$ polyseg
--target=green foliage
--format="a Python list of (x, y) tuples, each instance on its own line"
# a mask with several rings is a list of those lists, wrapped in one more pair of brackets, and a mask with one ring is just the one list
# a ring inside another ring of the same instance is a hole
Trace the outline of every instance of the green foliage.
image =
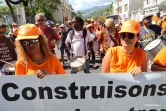
[(72, 11), (72, 17), (73, 19), (76, 15), (76, 13)]
[(10, 12), (9, 8), (6, 6), (1, 6), (0, 9), (0, 15), (7, 14), (11, 13)]
[(58, 6), (61, 4), (60, 0), (29, 0), (29, 3), (33, 5), (36, 10), (41, 11), (48, 10), (49, 12), (53, 12), (54, 10), (58, 10)]
[(105, 16), (110, 15), (111, 12), (112, 14), (113, 3), (111, 3), (108, 7), (104, 9), (99, 11), (98, 13), (100, 16), (105, 15)]
[(85, 20), (85, 17), (84, 17), (82, 12), (78, 11), (76, 14), (76, 16), (78, 16)]
[(55, 10), (58, 10), (58, 6), (61, 4), (60, 0), (30, 0), (28, 1), (30, 5), (30, 7), (26, 7), (25, 9), (25, 13), (28, 15), (32, 14), (35, 15), (36, 13), (43, 12), (45, 14), (46, 18), (55, 22), (55, 21), (52, 14)]

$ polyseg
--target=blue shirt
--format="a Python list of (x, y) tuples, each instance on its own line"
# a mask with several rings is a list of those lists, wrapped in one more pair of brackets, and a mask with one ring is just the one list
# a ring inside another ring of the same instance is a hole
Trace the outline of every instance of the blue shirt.
[(140, 41), (142, 48), (145, 48), (146, 45), (152, 41), (156, 39), (156, 35), (154, 31), (150, 29), (146, 28), (148, 31), (146, 31), (144, 27), (141, 27), (140, 36), (140, 40), (142, 41)]

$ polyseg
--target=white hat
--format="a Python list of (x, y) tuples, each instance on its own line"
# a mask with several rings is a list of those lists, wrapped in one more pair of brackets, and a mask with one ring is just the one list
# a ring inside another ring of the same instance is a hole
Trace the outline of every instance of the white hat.
[(65, 26), (66, 25), (62, 24), (59, 26), (64, 28)]

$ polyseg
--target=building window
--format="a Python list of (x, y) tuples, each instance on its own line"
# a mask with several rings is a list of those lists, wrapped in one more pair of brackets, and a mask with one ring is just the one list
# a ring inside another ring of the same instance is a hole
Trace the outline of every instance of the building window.
[(151, 3), (150, 2), (150, 0), (147, 0), (147, 4)]
[(125, 4), (124, 7), (124, 12), (128, 11), (128, 4)]

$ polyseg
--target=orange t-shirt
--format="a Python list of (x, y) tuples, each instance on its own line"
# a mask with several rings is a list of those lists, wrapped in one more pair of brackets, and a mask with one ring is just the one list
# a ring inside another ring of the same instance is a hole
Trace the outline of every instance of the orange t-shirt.
[(53, 55), (54, 56), (48, 56), (45, 61), (44, 63), (43, 61), (43, 63), (39, 65), (35, 63), (29, 58), (28, 60), (28, 64), (26, 65), (24, 65), (22, 60), (18, 60), (15, 65), (15, 75), (33, 75), (35, 74), (37, 70), (42, 69), (44, 69), (49, 72), (53, 74), (66, 74), (66, 73), (62, 66), (60, 62), (57, 58), (57, 57)]
[(165, 28), (166, 21), (160, 20), (157, 22), (157, 25), (161, 27), (161, 28)]
[(165, 47), (161, 50), (160, 51), (155, 57), (153, 61), (158, 64), (166, 68), (166, 47)]
[(136, 66), (141, 66), (145, 57), (145, 52), (140, 48), (134, 48), (134, 52), (130, 55), (124, 53), (120, 50), (120, 46), (115, 47), (107, 49), (111, 52), (110, 68), (110, 72), (129, 72)]

